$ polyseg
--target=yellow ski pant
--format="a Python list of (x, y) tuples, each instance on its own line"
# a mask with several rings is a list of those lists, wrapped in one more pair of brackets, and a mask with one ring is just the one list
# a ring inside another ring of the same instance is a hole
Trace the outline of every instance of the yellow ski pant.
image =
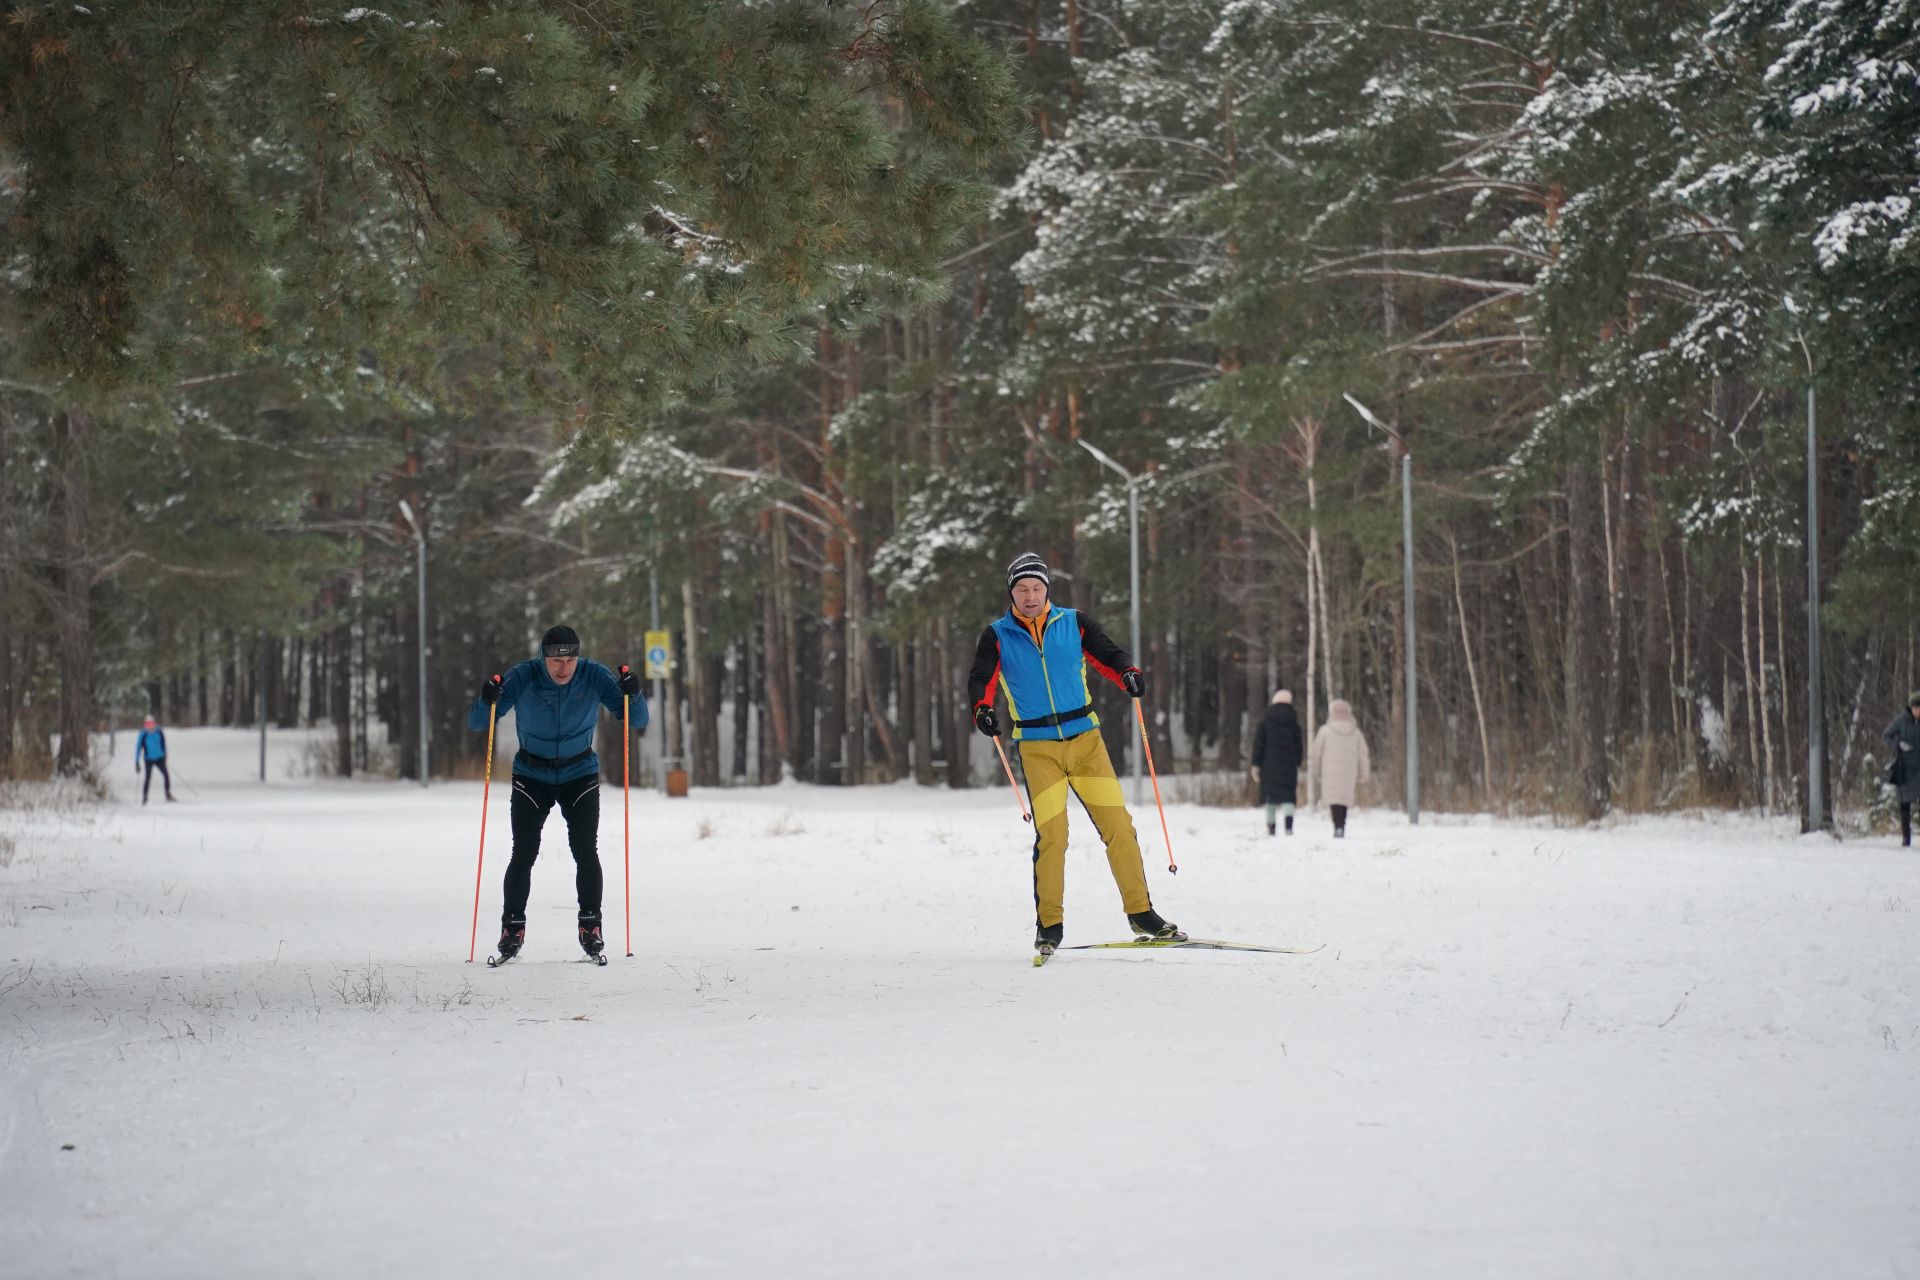
[(1068, 836), (1067, 804), (1069, 789), (1078, 796), (1106, 846), (1109, 866), (1128, 914), (1146, 911), (1151, 907), (1140, 847), (1111, 761), (1099, 730), (1090, 730), (1067, 740), (1021, 740), (1019, 750), (1036, 832), (1033, 860), (1037, 920), (1042, 927), (1063, 921), (1065, 858)]

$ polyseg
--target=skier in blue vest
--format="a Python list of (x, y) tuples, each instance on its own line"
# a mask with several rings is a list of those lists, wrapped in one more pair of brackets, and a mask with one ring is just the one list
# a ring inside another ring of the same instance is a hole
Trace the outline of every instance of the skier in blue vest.
[(1037, 554), (1017, 556), (1007, 569), (1008, 611), (982, 631), (967, 683), (975, 728), (992, 738), (1002, 732), (993, 705), (996, 684), (1004, 693), (1028, 791), (1035, 832), (1033, 868), (1037, 931), (1034, 946), (1044, 957), (1062, 943), (1068, 794), (1076, 795), (1101, 836), (1129, 924), (1139, 936), (1173, 940), (1187, 936), (1153, 910), (1138, 840), (1093, 709), (1087, 674), (1089, 666), (1137, 699), (1144, 693), (1144, 676), (1130, 657), (1087, 614), (1052, 603), (1049, 568)]
[(631, 700), (631, 726), (639, 732), (648, 724), (648, 709), (637, 675), (624, 663), (616, 673), (598, 662), (582, 658), (580, 640), (572, 627), (552, 626), (543, 637), (540, 656), (485, 679), (469, 713), (470, 729), (488, 728), (490, 706), (500, 715), (517, 710), (516, 729), (520, 744), (512, 765), (511, 807), (512, 856), (505, 874), (499, 959), (512, 959), (523, 947), (532, 867), (539, 853), (542, 826), (556, 804), (564, 815), (576, 868), (579, 943), (589, 957), (598, 958), (604, 948), (601, 918), (603, 875), (597, 851), (599, 761), (592, 744), (600, 707), (621, 716), (624, 697)]
[(155, 717), (147, 716), (137, 738), (134, 762), (137, 777), (141, 774), (143, 761), (145, 771), (142, 789), (142, 804), (148, 803), (148, 793), (154, 771), (158, 769), (162, 776), (165, 800), (171, 802), (175, 800), (171, 793), (170, 775), (166, 761), (167, 750), (164, 732), (159, 729)]

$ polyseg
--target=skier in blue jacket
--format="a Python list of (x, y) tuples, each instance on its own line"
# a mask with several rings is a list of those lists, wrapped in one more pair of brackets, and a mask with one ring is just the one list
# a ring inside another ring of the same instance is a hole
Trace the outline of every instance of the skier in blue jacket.
[(556, 803), (564, 815), (575, 864), (580, 945), (589, 957), (598, 957), (604, 948), (601, 916), (603, 876), (597, 852), (599, 762), (592, 743), (601, 706), (618, 716), (623, 712), (623, 697), (631, 699), (631, 723), (636, 732), (645, 730), (649, 714), (638, 678), (625, 664), (616, 673), (602, 664), (581, 657), (579, 637), (570, 626), (554, 626), (543, 635), (540, 658), (527, 660), (485, 680), (469, 714), (470, 729), (486, 729), (491, 705), (499, 715), (517, 709), (516, 728), (520, 745), (512, 764), (511, 806), (512, 856), (505, 874), (500, 959), (511, 959), (523, 946), (532, 867), (538, 855), (543, 824)]
[(144, 759), (145, 773), (142, 788), (142, 804), (147, 804), (152, 775), (156, 769), (162, 774), (165, 800), (172, 803), (170, 775), (166, 761), (167, 749), (163, 731), (159, 729), (155, 717), (149, 716), (144, 719), (143, 728), (137, 738), (134, 762), (137, 776), (141, 774)]

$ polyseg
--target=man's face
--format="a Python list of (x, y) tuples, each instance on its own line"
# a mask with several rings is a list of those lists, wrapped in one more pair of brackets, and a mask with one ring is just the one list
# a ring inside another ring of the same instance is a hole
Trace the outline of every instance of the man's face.
[(573, 677), (580, 659), (576, 656), (560, 657), (549, 657), (544, 658), (546, 669), (551, 679), (558, 685), (566, 685)]
[(1046, 608), (1048, 597), (1048, 587), (1039, 578), (1020, 578), (1010, 589), (1016, 613), (1025, 618), (1037, 618)]

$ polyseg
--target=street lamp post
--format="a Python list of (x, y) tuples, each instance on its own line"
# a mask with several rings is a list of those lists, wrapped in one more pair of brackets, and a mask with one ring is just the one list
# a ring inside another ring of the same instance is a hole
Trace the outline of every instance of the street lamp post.
[(1411, 454), (1403, 437), (1380, 419), (1350, 394), (1343, 393), (1343, 397), (1365, 420), (1391, 437), (1401, 448), (1404, 595), (1403, 600), (1407, 731), (1406, 746), (1406, 806), (1410, 825), (1418, 825), (1419, 818), (1417, 654), (1415, 644), (1415, 604), (1413, 550), (1413, 524), (1411, 486)]
[(417, 636), (419, 747), (419, 780), (423, 788), (429, 786), (429, 736), (427, 674), (427, 549), (424, 530), (418, 522), (408, 502), (403, 498), (398, 503), (400, 512), (415, 536), (418, 548), (417, 570), (418, 590), (418, 631)]
[(1806, 436), (1807, 581), (1808, 669), (1808, 831), (1821, 831), (1827, 824), (1824, 812), (1825, 768), (1824, 719), (1820, 635), (1820, 593), (1815, 390), (1810, 383), (1807, 392)]
[[(1126, 481), (1129, 507), (1130, 555), (1130, 652), (1136, 664), (1141, 662), (1140, 591), (1138, 498), (1138, 484), (1141, 477), (1130, 472), (1092, 444), (1082, 439), (1077, 442), (1099, 462), (1119, 474)], [(1133, 752), (1134, 760), (1133, 774), (1135, 803), (1141, 803), (1144, 774), (1144, 756), (1142, 752)]]

